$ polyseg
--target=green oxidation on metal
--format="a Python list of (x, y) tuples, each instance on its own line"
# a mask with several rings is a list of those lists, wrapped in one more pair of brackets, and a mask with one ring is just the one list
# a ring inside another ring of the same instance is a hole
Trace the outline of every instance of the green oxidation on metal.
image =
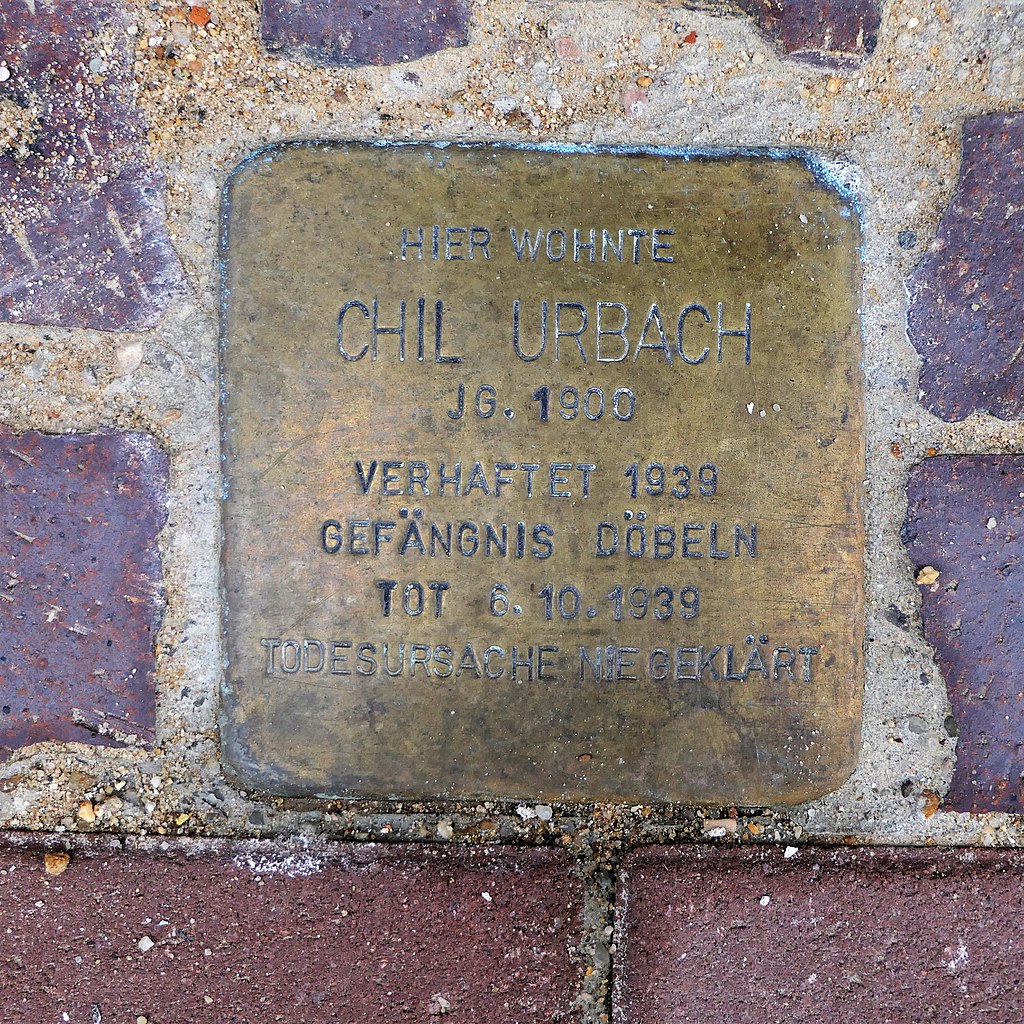
[(859, 488), (864, 473), (857, 219), (847, 199), (822, 183), (802, 160), (762, 156), (295, 143), (263, 151), (233, 175), (225, 205), (222, 366), (225, 485), (223, 566), (227, 655), (222, 728), (225, 762), (244, 785), (288, 795), (403, 797), (484, 796), (794, 804), (838, 787), (852, 770), (859, 747), (863, 640), (863, 532)]

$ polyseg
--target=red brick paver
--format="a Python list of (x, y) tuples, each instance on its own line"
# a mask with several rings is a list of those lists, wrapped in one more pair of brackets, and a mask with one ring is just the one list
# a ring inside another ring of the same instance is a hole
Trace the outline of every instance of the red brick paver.
[(620, 886), (615, 1024), (818, 1024), (829, 1021), (892, 1024), (919, 1021), (1015, 1024), (1020, 1020), (1021, 949), (1024, 944), (1024, 858), (1012, 852), (803, 848), (788, 860), (782, 848), (692, 848), (641, 850), (627, 858)]
[(924, 359), (921, 377), (924, 405), (948, 420), (961, 420), (975, 411), (986, 411), (1005, 419), (1024, 416), (1024, 373), (1021, 362), (1021, 325), (1024, 313), (1024, 113), (983, 115), (965, 123), (962, 162), (958, 184), (949, 208), (940, 225), (933, 251), (925, 258), (910, 279), (909, 329), (911, 340)]
[(131, 46), (123, 9), (118, 0), (38, 0), (4, 0), (0, 5), (0, 58), (4, 66), (0, 87), (0, 321), (113, 330), (136, 330), (153, 326), (171, 298), (183, 287), (182, 271), (164, 226), (163, 177), (147, 159), (145, 126), (134, 101)]
[(264, 0), (262, 8), (262, 37), (269, 50), (302, 57), (311, 62), (332, 65), (387, 64), (415, 59), (448, 47), (463, 46), (467, 44), (470, 0), (298, 0)]
[(93, 1022), (96, 1006), (104, 1024), (134, 1024), (140, 1015), (152, 1024), (365, 1024), (446, 1020), (485, 1024), (569, 1021), (579, 978), (569, 952), (579, 926), (580, 893), (567, 856), (557, 852), (482, 849), (450, 854), (427, 848), (176, 841), (161, 845), (80, 840), (64, 873), (49, 877), (40, 850), (0, 845), (0, 900), (4, 908), (0, 957), (5, 1023)]
[(128, 432), (56, 437), (35, 432), (14, 435), (0, 431), (0, 760), (24, 744), (52, 740), (106, 743), (152, 741), (155, 715), (154, 646), (164, 607), (157, 536), (167, 517), (167, 456), (148, 435)]
[[(932, 457), (913, 469), (910, 479), (908, 517), (902, 533), (920, 580), (925, 637), (934, 648), (944, 677), (958, 729), (956, 765), (946, 802), (953, 810), (1021, 812), (1024, 789), (1024, 543), (1024, 458), (1013, 456)], [(927, 566), (940, 575), (930, 583), (931, 573), (919, 572)]]

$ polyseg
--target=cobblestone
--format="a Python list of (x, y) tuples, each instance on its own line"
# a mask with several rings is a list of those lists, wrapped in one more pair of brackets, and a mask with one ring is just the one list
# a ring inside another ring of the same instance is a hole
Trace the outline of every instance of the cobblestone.
[(135, 105), (127, 20), (119, 3), (103, 0), (85, 5), (66, 0), (44, 3), (9, 3), (0, 8), (0, 49), (5, 75), (0, 82), (0, 291), (0, 321), (117, 331), (153, 327), (172, 296), (183, 288), (182, 271), (164, 226), (163, 177), (147, 157), (145, 125)]
[(1020, 576), (1024, 567), (1024, 459), (1012, 456), (971, 456), (929, 459), (912, 470), (909, 489), (909, 508), (904, 536), (921, 592), (925, 637), (933, 646), (947, 686), (957, 733), (957, 761), (947, 798), (948, 807), (963, 811), (1020, 811), (1024, 786), (1024, 732), (1022, 728), (1024, 653), (1024, 614)]
[(1020, 328), (1024, 312), (1024, 129), (1024, 114), (988, 114), (968, 121), (964, 128), (962, 165), (955, 195), (940, 225), (934, 248), (910, 278), (909, 330), (912, 341), (924, 359), (920, 382), (925, 406), (945, 419), (960, 420), (979, 410), (1008, 420), (1024, 416), (1024, 391), (1020, 361), (1023, 345)]
[(467, 43), (470, 0), (394, 0), (367, 3), (360, 0), (264, 0), (262, 11), (262, 34), (264, 42), (271, 51), (299, 56), (311, 62), (338, 66), (379, 65), (412, 60), (448, 47), (463, 46)]
[(4, 624), (0, 664), (0, 757), (26, 744), (50, 740), (101, 743), (152, 743), (155, 723), (154, 646), (164, 607), (157, 536), (166, 519), (167, 457), (149, 435), (126, 433), (55, 436), (32, 432), (16, 435), (0, 432), (0, 612)]

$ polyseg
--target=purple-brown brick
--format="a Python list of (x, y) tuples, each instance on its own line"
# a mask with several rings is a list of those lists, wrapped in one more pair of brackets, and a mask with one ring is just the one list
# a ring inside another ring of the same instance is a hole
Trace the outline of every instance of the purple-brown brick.
[(1024, 113), (984, 115), (967, 122), (964, 127), (960, 176), (949, 208), (942, 220), (934, 246), (910, 278), (909, 334), (924, 361), (920, 381), (924, 406), (947, 420), (960, 420), (977, 411), (988, 412), (1005, 420), (1024, 416), (1024, 370), (1022, 366), (1024, 307)]
[(920, 583), (925, 637), (933, 647), (946, 684), (958, 732), (956, 765), (945, 804), (956, 811), (1021, 811), (1024, 807), (1024, 498), (1024, 458), (1013, 456), (933, 457), (911, 470), (908, 516), (902, 533)]
[(157, 535), (166, 520), (167, 456), (148, 435), (131, 432), (56, 437), (33, 432), (17, 435), (0, 431), (0, 724), (0, 760), (24, 745), (48, 740), (105, 743), (152, 741), (155, 720), (154, 645), (164, 606)]
[(467, 44), (470, 0), (264, 0), (262, 7), (262, 37), (269, 50), (303, 58), (315, 63), (346, 66), (363, 64), (380, 65), (415, 59), (448, 47), (463, 46)]
[(119, 331), (151, 328), (184, 281), (164, 224), (164, 181), (147, 157), (145, 125), (133, 101), (132, 58), (122, 6), (113, 0), (26, 2), (0, 2), (0, 56), (4, 71), (0, 96), (0, 321)]
[(1022, 980), (1019, 951), (1024, 942), (1024, 858), (1017, 852), (958, 850), (857, 850), (804, 847), (787, 857), (782, 847), (727, 848), (704, 847), (638, 851), (626, 859), (620, 882), (615, 1024), (816, 1024), (823, 1022), (982, 1022), (1013, 1024), (1019, 1021)]
[(753, 18), (762, 29), (773, 38), (785, 53), (825, 64), (846, 63), (863, 59), (874, 51), (881, 19), (878, 0), (732, 0), (712, 0), (712, 2), (692, 2), (685, 5), (731, 14), (736, 8)]
[[(574, 1004), (580, 977), (572, 953), (580, 923), (581, 895), (569, 855), (556, 851), (479, 849), (457, 853), (419, 848), (176, 841), (155, 846), (134, 841), (77, 841), (63, 874), (47, 876), (40, 847), (0, 845), (0, 891), (5, 923), (0, 955), (4, 1021), (16, 1024), (69, 1021), (133, 1024), (141, 1017), (155, 1024), (382, 1024), (442, 1021), (493, 1024), (566, 1024), (579, 1019)], [(51, 871), (65, 867), (65, 857), (50, 857)]]

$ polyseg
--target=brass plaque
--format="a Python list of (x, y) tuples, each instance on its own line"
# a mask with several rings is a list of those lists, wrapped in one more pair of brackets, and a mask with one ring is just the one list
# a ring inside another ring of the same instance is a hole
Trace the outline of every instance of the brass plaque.
[(851, 773), (859, 747), (862, 695), (863, 589), (861, 487), (864, 471), (857, 217), (849, 202), (797, 158), (310, 143), (285, 144), (255, 154), (236, 171), (226, 190), (223, 248), (224, 623), (226, 646), (222, 732), (224, 760), (241, 785), (285, 795), (796, 803), (837, 788)]

